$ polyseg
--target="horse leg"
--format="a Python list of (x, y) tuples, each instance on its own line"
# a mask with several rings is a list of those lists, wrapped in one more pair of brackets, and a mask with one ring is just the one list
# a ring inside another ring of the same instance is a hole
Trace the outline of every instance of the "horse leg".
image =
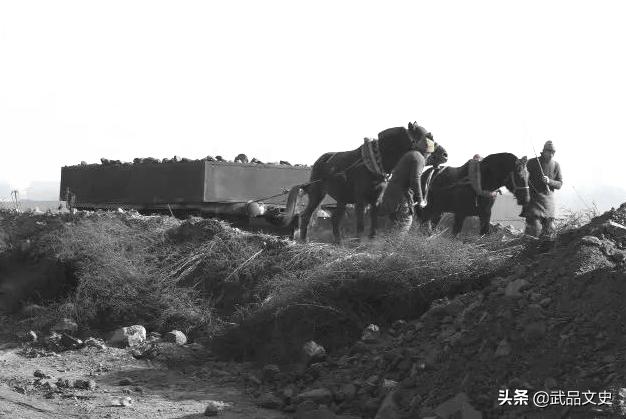
[(378, 209), (377, 205), (373, 204), (370, 207), (370, 231), (369, 238), (371, 239), (375, 238), (377, 230), (378, 224)]
[(315, 188), (311, 188), (307, 193), (309, 200), (307, 206), (303, 212), (300, 217), (300, 238), (302, 242), (307, 242), (308, 228), (312, 216), (314, 212), (323, 199), (326, 194), (319, 186)]
[(364, 230), (364, 215), (365, 207), (364, 203), (360, 202), (355, 203), (356, 221), (357, 224), (356, 229), (356, 236), (359, 241), (360, 241), (362, 235)]
[(437, 227), (442, 217), (442, 213), (426, 211), (425, 210), (424, 215), (423, 224), (425, 225), (428, 235), (432, 235), (434, 231)]
[(489, 206), (488, 208), (484, 208), (479, 214), (480, 228), (480, 235), (486, 235), (490, 233), (491, 208)]
[(346, 205), (345, 203), (337, 202), (337, 208), (333, 211), (331, 219), (332, 221), (334, 240), (335, 238), (335, 244), (341, 244), (341, 237), (340, 226), (341, 220), (345, 213)]
[(456, 213), (454, 217), (453, 232), (453, 236), (458, 236), (458, 235), (462, 230), (462, 229), (466, 216), (458, 213)]

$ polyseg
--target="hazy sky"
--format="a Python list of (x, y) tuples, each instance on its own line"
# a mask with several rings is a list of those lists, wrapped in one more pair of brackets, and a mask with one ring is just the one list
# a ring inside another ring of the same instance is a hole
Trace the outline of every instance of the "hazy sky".
[(626, 98), (626, 28), (623, 1), (561, 1), (309, 1), (78, 1), (0, 1), (0, 137), (2, 145), (0, 180), (22, 189), (34, 181), (59, 180), (61, 166), (96, 161), (102, 157), (131, 161), (133, 157), (201, 157), (220, 154), (231, 160), (240, 151), (264, 161), (286, 160), (310, 164), (323, 152), (353, 149), (383, 129), (416, 120), (450, 151), (450, 164), (461, 164), (473, 155), (505, 151), (532, 156), (531, 140), (538, 152), (546, 138), (554, 141), (567, 188), (626, 184), (624, 167)]

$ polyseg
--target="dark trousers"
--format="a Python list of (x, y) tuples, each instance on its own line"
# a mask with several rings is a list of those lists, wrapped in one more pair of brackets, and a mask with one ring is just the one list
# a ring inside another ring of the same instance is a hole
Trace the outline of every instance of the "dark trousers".
[(526, 216), (526, 224), (525, 233), (537, 237), (552, 239), (554, 236), (554, 218), (550, 217)]

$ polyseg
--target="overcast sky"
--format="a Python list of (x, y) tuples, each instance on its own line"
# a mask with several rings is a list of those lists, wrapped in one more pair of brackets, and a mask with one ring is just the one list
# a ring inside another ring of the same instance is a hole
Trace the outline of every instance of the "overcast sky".
[(461, 164), (473, 155), (506, 151), (531, 156), (549, 138), (557, 147), (556, 160), (561, 163), (566, 189), (625, 185), (626, 33), (624, 2), (614, 1), (488, 1), (211, 1), (80, 1), (0, 1), (0, 137), (2, 144), (0, 180), (22, 189), (35, 181), (58, 181), (61, 166), (99, 161), (100, 157), (130, 161), (135, 157), (200, 157), (219, 154), (229, 159), (242, 152), (261, 160), (311, 164), (323, 152), (353, 149), (362, 144), (362, 138), (414, 120), (427, 128), (450, 153), (450, 164)]

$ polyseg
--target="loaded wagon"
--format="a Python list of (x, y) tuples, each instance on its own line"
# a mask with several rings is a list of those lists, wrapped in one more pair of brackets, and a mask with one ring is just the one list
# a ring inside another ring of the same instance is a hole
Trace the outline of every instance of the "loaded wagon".
[(85, 210), (108, 209), (134, 209), (143, 214), (162, 213), (183, 217), (190, 215), (222, 218), (248, 228), (272, 226), (276, 229), (281, 229), (281, 215), (286, 205), (286, 190), (295, 185), (309, 182), (311, 167), (270, 164), (237, 163), (205, 160), (181, 161), (101, 164), (85, 164), (62, 167), (61, 175), (60, 198), (73, 208)]

